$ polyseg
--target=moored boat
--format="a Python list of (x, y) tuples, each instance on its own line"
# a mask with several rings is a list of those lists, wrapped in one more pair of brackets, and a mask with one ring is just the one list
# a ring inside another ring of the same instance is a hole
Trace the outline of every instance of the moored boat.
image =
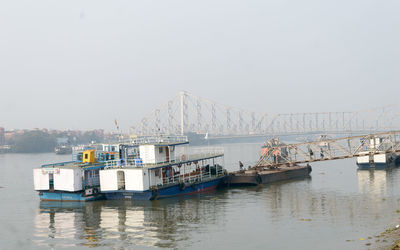
[(392, 143), (386, 143), (382, 138), (377, 137), (371, 138), (365, 142), (364, 141), (364, 146), (363, 150), (360, 154), (356, 159), (356, 163), (359, 169), (365, 170), (368, 169), (384, 169), (396, 167), (400, 164), (400, 156), (396, 153), (389, 152), (385, 152), (392, 148)]
[(208, 149), (204, 150), (199, 148), (190, 153), (188, 147), (184, 147), (189, 143), (186, 136), (164, 138), (160, 137), (142, 141), (139, 146), (140, 159), (134, 159), (126, 157), (123, 162), (109, 162), (104, 169), (100, 171), (100, 183), (101, 193), (105, 194), (106, 198), (113, 200), (117, 199), (138, 200), (152, 200), (198, 193), (214, 189), (220, 184), (225, 175), (225, 171), (221, 165), (223, 158), (223, 150), (219, 148)]
[(60, 146), (56, 146), (54, 150), (56, 154), (71, 154), (72, 152), (72, 147), (68, 145), (58, 145)]
[(378, 154), (373, 154), (369, 155), (369, 154), (362, 156), (357, 157), (356, 161), (358, 168), (362, 170), (371, 169), (384, 169), (396, 167), (399, 165), (400, 161), (399, 155), (395, 153), (382, 153)]
[(81, 147), (78, 151), (74, 152), (72, 161), (49, 164), (42, 165), (40, 168), (33, 169), (34, 183), (34, 189), (39, 192), (40, 199), (46, 201), (89, 201), (103, 199), (104, 195), (99, 192), (100, 188), (99, 171), (104, 168), (107, 161), (118, 159), (121, 148), (117, 145), (105, 145), (89, 146)]

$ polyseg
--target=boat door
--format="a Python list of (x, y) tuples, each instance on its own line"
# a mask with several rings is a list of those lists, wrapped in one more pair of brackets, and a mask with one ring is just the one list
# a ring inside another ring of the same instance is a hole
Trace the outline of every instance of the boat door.
[(166, 162), (170, 162), (170, 149), (167, 145), (166, 150)]
[(124, 171), (117, 171), (117, 178), (118, 190), (125, 190), (125, 176)]

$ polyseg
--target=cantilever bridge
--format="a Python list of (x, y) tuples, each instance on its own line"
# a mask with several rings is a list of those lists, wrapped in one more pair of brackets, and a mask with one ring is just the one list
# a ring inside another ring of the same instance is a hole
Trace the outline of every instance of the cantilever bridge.
[(400, 128), (400, 107), (396, 105), (387, 106), (355, 111), (302, 113), (273, 114), (268, 112), (261, 114), (221, 104), (205, 98), (198, 97), (187, 92), (180, 92), (177, 96), (167, 101), (149, 113), (130, 128), (130, 133), (138, 135), (171, 134), (183, 134), (187, 133), (208, 134), (210, 138), (227, 137), (240, 137), (257, 136), (303, 134), (312, 133), (368, 133), (382, 131), (396, 130)]

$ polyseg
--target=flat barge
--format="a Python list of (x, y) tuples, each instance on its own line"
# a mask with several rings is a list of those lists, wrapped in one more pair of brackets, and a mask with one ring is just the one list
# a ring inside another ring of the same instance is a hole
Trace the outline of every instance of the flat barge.
[(274, 182), (287, 180), (301, 178), (309, 177), (312, 170), (311, 165), (304, 166), (300, 166), (299, 165), (286, 167), (261, 169), (253, 168), (248, 169), (250, 170), (242, 170), (231, 172), (225, 177), (224, 183), (229, 186), (232, 185), (255, 185), (272, 183)]

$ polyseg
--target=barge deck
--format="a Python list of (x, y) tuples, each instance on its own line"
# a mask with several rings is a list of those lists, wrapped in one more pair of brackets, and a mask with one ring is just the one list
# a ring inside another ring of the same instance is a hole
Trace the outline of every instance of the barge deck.
[(309, 177), (312, 170), (311, 165), (301, 166), (296, 165), (296, 166), (285, 167), (265, 169), (260, 169), (252, 168), (248, 170), (242, 170), (231, 172), (225, 177), (224, 183), (229, 186), (232, 185), (253, 185), (266, 184), (274, 182), (287, 180), (292, 179), (302, 178)]

